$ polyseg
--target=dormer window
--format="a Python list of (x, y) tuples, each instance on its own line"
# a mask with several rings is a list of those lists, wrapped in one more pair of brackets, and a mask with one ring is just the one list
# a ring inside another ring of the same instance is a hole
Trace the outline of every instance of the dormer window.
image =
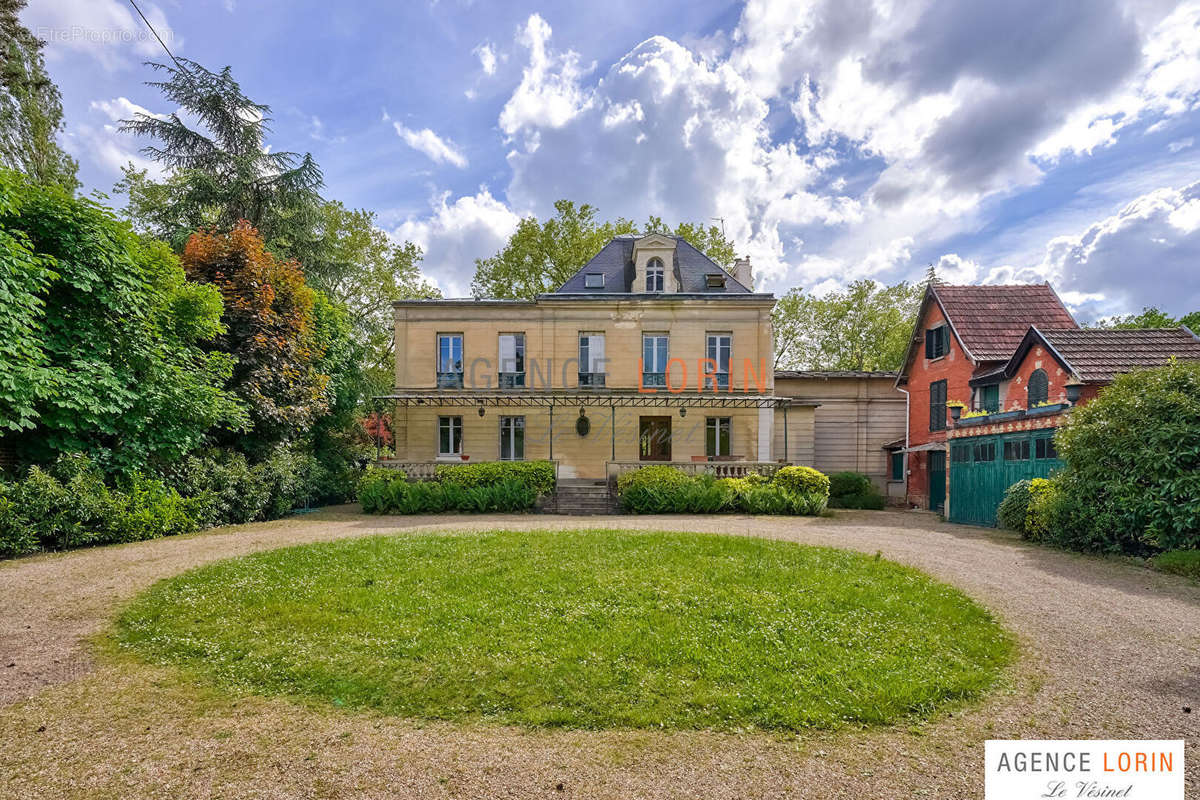
[(585, 276), (585, 288), (592, 289), (603, 289), (605, 284), (603, 273), (587, 273)]
[(664, 269), (663, 262), (657, 258), (652, 258), (647, 262), (646, 271), (646, 292), (659, 293), (664, 291)]
[(726, 284), (726, 276), (723, 274), (711, 273), (705, 275), (706, 287), (710, 289), (725, 288)]

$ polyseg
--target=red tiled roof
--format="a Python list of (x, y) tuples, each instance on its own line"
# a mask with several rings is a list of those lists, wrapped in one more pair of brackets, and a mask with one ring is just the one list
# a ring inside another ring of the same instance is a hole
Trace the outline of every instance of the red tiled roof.
[(1031, 325), (1041, 328), (1057, 329), (1078, 328), (1077, 324), (1048, 283), (1029, 285), (934, 285), (933, 291), (961, 340), (976, 361), (1006, 361), (1020, 343)]
[(1085, 381), (1111, 381), (1119, 374), (1142, 368), (1162, 366), (1173, 356), (1183, 360), (1200, 360), (1200, 340), (1184, 327), (1164, 329), (1038, 329), (1045, 341), (1061, 355), (1076, 376)]

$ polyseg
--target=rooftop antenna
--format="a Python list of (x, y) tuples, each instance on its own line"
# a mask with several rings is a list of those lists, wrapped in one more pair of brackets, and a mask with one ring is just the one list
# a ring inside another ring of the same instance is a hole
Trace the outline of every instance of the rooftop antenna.
[(711, 220), (720, 222), (721, 228), (722, 238), (726, 237), (725, 236), (725, 217), (710, 217)]

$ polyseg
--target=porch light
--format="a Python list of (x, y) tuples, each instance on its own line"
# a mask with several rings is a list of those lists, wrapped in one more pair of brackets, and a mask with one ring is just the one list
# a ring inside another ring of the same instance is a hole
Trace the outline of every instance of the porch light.
[(679, 411), (680, 416), (682, 417), (686, 417), (687, 411), (686, 407), (681, 407)]
[(478, 409), (478, 414), (481, 418), (485, 416), (486, 411), (484, 406), (480, 405)]
[(1079, 400), (1081, 395), (1081, 391), (1083, 387), (1082, 383), (1077, 381), (1073, 381), (1066, 384), (1065, 388), (1067, 401), (1072, 405), (1075, 405)]
[(958, 405), (953, 405), (955, 406), (951, 406), (950, 412), (952, 420), (956, 422), (960, 419), (962, 411), (962, 407)]

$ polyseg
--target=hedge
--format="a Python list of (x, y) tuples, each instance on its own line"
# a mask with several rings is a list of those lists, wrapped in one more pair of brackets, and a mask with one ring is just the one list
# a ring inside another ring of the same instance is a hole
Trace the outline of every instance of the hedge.
[(503, 480), (515, 481), (522, 484), (538, 495), (547, 495), (555, 491), (555, 469), (553, 461), (512, 461), (453, 464), (438, 465), (436, 469), (437, 480), (443, 483), (450, 483), (466, 488), (490, 485)]
[(792, 515), (817, 515), (823, 512), (828, 501), (828, 479), (821, 473), (806, 467), (789, 467), (779, 470), (771, 481), (755, 473), (739, 479), (718, 479), (708, 474), (692, 476), (674, 467), (655, 465), (622, 474), (618, 479), (618, 495), (622, 510), (637, 514), (740, 512), (755, 514)]
[(220, 451), (186, 457), (160, 479), (135, 473), (109, 484), (101, 470), (82, 454), (64, 455), (46, 470), (35, 466), (17, 480), (0, 483), (0, 559), (41, 551), (159, 538), (216, 526), (277, 518), (304, 504), (331, 498), (330, 481), (345, 480), (352, 488), (357, 482), (357, 474), (331, 475), (311, 456), (281, 446), (261, 463), (252, 465), (239, 453)]
[(365, 513), (424, 514), (457, 511), (466, 513), (517, 512), (532, 509), (539, 495), (530, 482), (505, 476), (493, 482), (468, 485), (456, 480), (409, 481), (402, 470), (369, 470), (360, 483), (358, 497)]

